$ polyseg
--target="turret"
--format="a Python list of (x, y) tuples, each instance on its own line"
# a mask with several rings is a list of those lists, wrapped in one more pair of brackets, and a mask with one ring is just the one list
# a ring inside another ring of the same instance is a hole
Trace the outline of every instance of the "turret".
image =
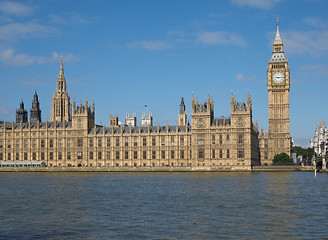
[(20, 103), (20, 108), (16, 110), (16, 123), (20, 123), (20, 122), (24, 123), (28, 122), (28, 113), (24, 108), (24, 103), (22, 99)]
[(185, 106), (183, 96), (181, 100), (179, 114), (178, 113), (179, 124), (180, 126), (188, 124), (187, 123), (187, 114), (185, 110)]
[(35, 92), (32, 103), (32, 107), (30, 111), (30, 121), (33, 122), (39, 122), (37, 121), (41, 122), (41, 111), (39, 107), (39, 102), (37, 93), (35, 90)]

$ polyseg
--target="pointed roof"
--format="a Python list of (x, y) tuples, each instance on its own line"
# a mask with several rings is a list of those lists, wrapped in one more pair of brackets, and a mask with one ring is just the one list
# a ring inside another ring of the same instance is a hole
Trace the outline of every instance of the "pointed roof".
[(60, 70), (59, 75), (62, 76), (64, 76), (63, 63), (63, 59), (61, 55), (61, 59)]
[(275, 38), (273, 43), (274, 45), (278, 45), (283, 44), (280, 34), (279, 29), (279, 20), (277, 16), (277, 29)]

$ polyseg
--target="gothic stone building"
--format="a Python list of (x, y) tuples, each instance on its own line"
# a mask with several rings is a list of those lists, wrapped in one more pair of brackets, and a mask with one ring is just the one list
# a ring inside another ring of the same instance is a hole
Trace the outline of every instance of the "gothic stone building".
[(140, 167), (180, 167), (230, 169), (250, 169), (253, 165), (271, 164), (273, 156), (277, 153), (283, 151), (289, 153), (289, 70), (287, 60), (284, 56), (283, 47), (277, 25), (277, 34), (274, 42), (273, 55), (268, 68), (269, 118), (269, 132), (258, 131), (258, 124), (252, 122), (252, 100), (249, 94), (245, 103), (237, 102), (234, 95), (231, 96), (231, 110), (229, 118), (214, 118), (214, 101), (209, 95), (203, 105), (192, 97), (191, 110), (191, 124), (188, 123), (184, 100), (181, 100), (180, 109), (178, 113), (178, 125), (153, 126), (150, 120), (148, 125), (138, 126), (134, 124), (119, 125), (118, 117), (110, 117), (110, 127), (95, 124), (95, 106), (94, 102), (90, 105), (87, 100), (78, 104), (73, 100), (72, 105), (67, 89), (62, 59), (55, 93), (52, 99), (50, 121), (42, 122), (37, 93), (35, 92), (29, 122), (23, 102), (17, 111), (16, 122), (0, 122), (0, 163), (25, 162), (41, 162), (48, 166), (63, 166)]

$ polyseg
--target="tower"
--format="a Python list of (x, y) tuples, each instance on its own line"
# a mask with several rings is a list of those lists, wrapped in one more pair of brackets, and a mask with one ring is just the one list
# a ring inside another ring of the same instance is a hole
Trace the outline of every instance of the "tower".
[(71, 121), (71, 113), (70, 98), (67, 92), (66, 86), (66, 82), (64, 74), (62, 56), (61, 59), (60, 70), (57, 81), (57, 86), (56, 90), (52, 99), (51, 108), (51, 121)]
[(24, 104), (23, 100), (22, 101), (21, 99), (20, 108), (16, 110), (16, 123), (20, 123), (20, 122), (24, 123), (28, 122), (28, 113), (24, 108)]
[(178, 116), (179, 121), (179, 125), (182, 126), (187, 124), (187, 114), (185, 110), (185, 106), (183, 97), (182, 97), (180, 105), (180, 108)]
[(93, 105), (89, 106), (87, 99), (85, 101), (85, 105), (83, 106), (81, 100), (79, 105), (77, 106), (75, 105), (75, 101), (73, 100), (72, 120), (72, 124), (73, 128), (78, 129), (84, 130), (88, 130), (88, 131), (95, 126), (95, 105), (93, 100), (92, 99), (92, 104)]
[(39, 107), (39, 104), (37, 92), (35, 92), (32, 103), (32, 107), (30, 111), (30, 121), (33, 122), (39, 122), (37, 121), (41, 122), (41, 111)]
[(275, 38), (273, 44), (273, 52), (268, 64), (267, 73), (268, 100), (269, 112), (269, 137), (268, 141), (269, 145), (269, 153), (268, 159), (272, 160), (276, 154), (282, 153), (284, 152), (290, 155), (290, 141), (289, 118), (289, 102), (290, 80), (290, 69), (288, 64), (288, 60), (285, 56), (284, 51), (283, 42), (280, 35), (279, 28), (279, 22), (277, 18), (277, 29)]

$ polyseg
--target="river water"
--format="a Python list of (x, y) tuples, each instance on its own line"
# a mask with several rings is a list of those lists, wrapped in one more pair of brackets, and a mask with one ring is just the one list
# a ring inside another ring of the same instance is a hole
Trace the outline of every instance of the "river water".
[(0, 173), (0, 239), (158, 239), (328, 239), (328, 174), (318, 174), (315, 179), (314, 173), (289, 172), (285, 173)]

